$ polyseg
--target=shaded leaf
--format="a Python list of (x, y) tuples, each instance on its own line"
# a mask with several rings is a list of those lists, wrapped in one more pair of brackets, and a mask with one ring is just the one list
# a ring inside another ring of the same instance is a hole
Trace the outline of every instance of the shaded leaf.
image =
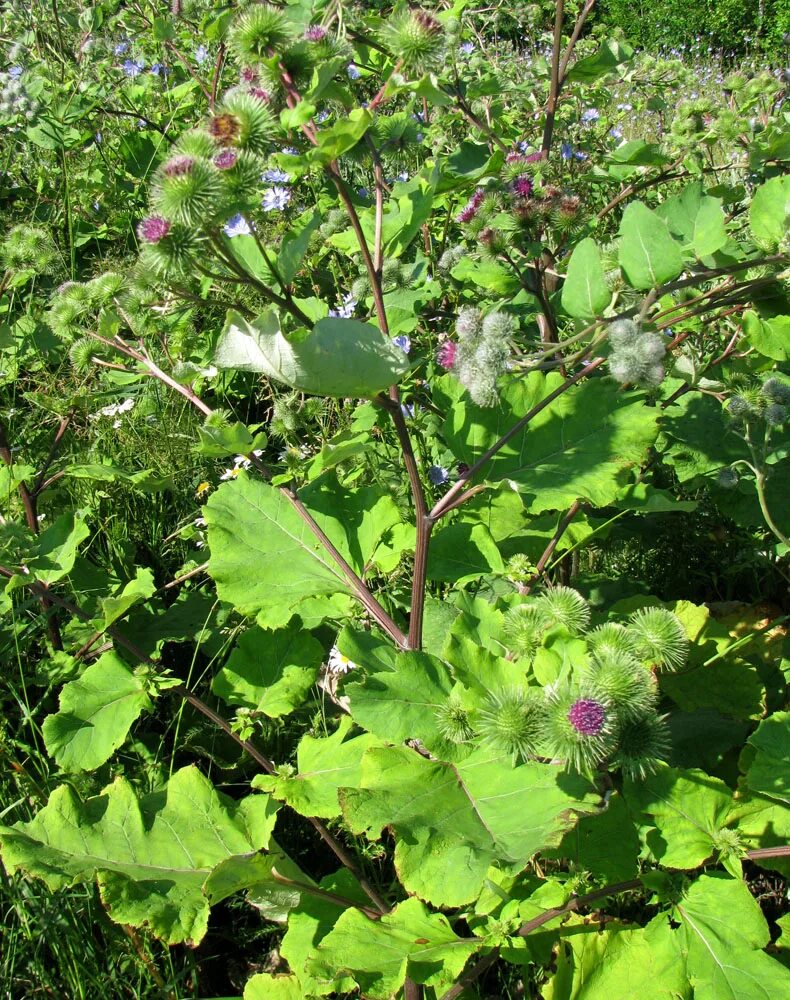
[(274, 718), (287, 715), (302, 703), (316, 680), (324, 654), (322, 646), (301, 625), (268, 632), (255, 626), (244, 633), (225, 664), (212, 680), (212, 692), (229, 704), (249, 708)]

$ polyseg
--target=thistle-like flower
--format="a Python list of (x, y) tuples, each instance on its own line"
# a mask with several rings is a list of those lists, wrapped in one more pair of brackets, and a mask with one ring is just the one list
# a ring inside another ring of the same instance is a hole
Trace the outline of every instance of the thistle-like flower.
[(155, 244), (167, 236), (171, 229), (171, 223), (166, 219), (158, 215), (153, 215), (145, 218), (138, 224), (137, 231), (139, 238), (143, 241), (150, 244)]
[(635, 652), (641, 659), (670, 670), (676, 670), (684, 665), (688, 656), (689, 642), (682, 624), (675, 614), (665, 609), (652, 607), (639, 609), (630, 616), (628, 628), (635, 640)]
[(618, 719), (622, 720), (642, 717), (654, 707), (656, 699), (656, 683), (652, 673), (631, 655), (619, 653), (610, 655), (595, 662), (585, 673), (585, 682), (597, 696), (602, 696), (617, 714)]
[(478, 713), (477, 728), (482, 740), (496, 752), (510, 756), (514, 764), (520, 759), (524, 761), (535, 753), (542, 731), (542, 706), (539, 699), (530, 692), (520, 688), (512, 688), (489, 693), (485, 703)]
[(212, 220), (220, 207), (222, 188), (219, 174), (210, 162), (183, 156), (167, 162), (163, 167), (152, 194), (152, 203), (165, 219), (190, 227), (199, 227)]
[(597, 660), (602, 661), (608, 657), (627, 656), (633, 656), (635, 651), (635, 642), (633, 636), (623, 625), (613, 622), (607, 622), (592, 630), (585, 636), (590, 651)]
[(589, 627), (590, 617), (590, 609), (588, 604), (578, 592), (566, 586), (558, 586), (547, 590), (536, 599), (535, 606), (543, 617), (548, 626), (562, 625), (572, 635), (582, 634)]
[(456, 694), (451, 694), (447, 702), (436, 709), (435, 716), (438, 730), (443, 738), (449, 742), (456, 744), (464, 743), (471, 739), (474, 734), (470, 713), (463, 707)]
[(657, 716), (653, 711), (640, 718), (629, 720), (622, 724), (618, 736), (618, 749), (612, 760), (612, 765), (620, 768), (625, 777), (635, 781), (642, 781), (658, 770), (661, 765), (669, 756), (671, 746), (669, 732), (664, 716)]
[(503, 626), (503, 634), (507, 648), (514, 656), (531, 660), (540, 644), (541, 639), (546, 630), (548, 624), (545, 617), (534, 604), (521, 604), (508, 611), (504, 617)]
[(542, 738), (547, 750), (555, 758), (564, 761), (569, 768), (582, 773), (589, 772), (609, 755), (614, 748), (613, 733), (615, 719), (611, 707), (602, 696), (597, 697), (571, 689), (547, 690), (545, 717)]
[(388, 47), (400, 66), (403, 73), (411, 78), (416, 78), (440, 67), (445, 46), (443, 26), (430, 14), (421, 10), (411, 10), (390, 17), (382, 34), (382, 40)]
[(294, 38), (294, 31), (290, 21), (286, 17), (282, 10), (267, 4), (254, 4), (236, 19), (229, 34), (229, 41), (232, 49), (242, 63), (256, 63), (283, 49)]
[(249, 92), (236, 91), (226, 96), (219, 114), (210, 120), (209, 129), (214, 139), (224, 146), (233, 146), (261, 155), (267, 152), (276, 131), (276, 123), (273, 115), (265, 101)]

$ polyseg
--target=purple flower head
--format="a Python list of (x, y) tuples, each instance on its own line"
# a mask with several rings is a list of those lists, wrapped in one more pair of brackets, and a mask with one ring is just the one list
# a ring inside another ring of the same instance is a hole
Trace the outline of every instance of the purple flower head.
[(525, 158), (525, 163), (534, 163), (541, 162), (543, 158), (542, 152), (538, 151), (529, 154)]
[(192, 170), (195, 164), (195, 158), (184, 155), (180, 155), (173, 158), (166, 163), (163, 168), (163, 173), (168, 177), (180, 177), (189, 174)]
[(456, 217), (456, 221), (460, 223), (467, 223), (473, 220), (477, 214), (482, 203), (485, 197), (485, 192), (479, 188), (465, 206)]
[(445, 467), (437, 465), (431, 465), (429, 468), (427, 473), (429, 481), (434, 485), (441, 485), (445, 483), (449, 480), (449, 472)]
[(122, 63), (121, 68), (126, 76), (130, 78), (135, 78), (145, 69), (145, 62), (141, 60), (137, 61), (131, 59), (127, 59)]
[(251, 235), (251, 230), (249, 225), (243, 215), (239, 213), (230, 218), (223, 228), (225, 234), (229, 239), (237, 236), (246, 236)]
[(314, 25), (307, 28), (304, 33), (304, 40), (311, 42), (321, 42), (327, 37), (327, 29), (320, 25)]
[(526, 158), (523, 152), (511, 152), (507, 154), (505, 164), (522, 163), (526, 162)]
[(216, 168), (220, 170), (225, 170), (232, 169), (235, 165), (238, 159), (238, 155), (236, 151), (232, 149), (224, 149), (215, 155), (213, 162)]
[(171, 223), (163, 217), (154, 215), (147, 217), (140, 222), (137, 228), (138, 237), (145, 242), (155, 244), (167, 236), (171, 228)]
[(259, 75), (256, 69), (251, 66), (244, 66), (240, 72), (240, 79), (242, 83), (249, 84), (257, 82)]
[(262, 202), (262, 207), (265, 212), (280, 211), (284, 210), (291, 200), (291, 192), (285, 187), (276, 186), (267, 190), (264, 194)]
[(514, 180), (511, 186), (512, 193), (517, 197), (522, 198), (529, 198), (533, 190), (533, 183), (531, 179), (525, 175), (521, 175)]
[(407, 335), (403, 334), (393, 338), (393, 343), (402, 349), (406, 354), (410, 354), (411, 344), (410, 338)]
[(599, 702), (592, 699), (577, 699), (571, 707), (567, 715), (568, 720), (578, 733), (585, 736), (598, 736), (602, 731), (606, 721), (606, 708)]
[(271, 93), (263, 88), (259, 87), (251, 87), (249, 91), (250, 95), (256, 98), (265, 104), (269, 104), (272, 98)]
[(452, 369), (455, 363), (457, 351), (457, 343), (449, 340), (440, 346), (437, 356), (437, 360), (438, 364), (447, 370)]

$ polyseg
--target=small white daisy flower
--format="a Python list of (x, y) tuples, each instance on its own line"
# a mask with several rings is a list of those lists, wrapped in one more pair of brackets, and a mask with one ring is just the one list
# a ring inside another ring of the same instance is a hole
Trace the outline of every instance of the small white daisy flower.
[(329, 672), (335, 675), (346, 674), (352, 669), (356, 668), (357, 665), (341, 652), (335, 644), (330, 651), (327, 662), (327, 668)]

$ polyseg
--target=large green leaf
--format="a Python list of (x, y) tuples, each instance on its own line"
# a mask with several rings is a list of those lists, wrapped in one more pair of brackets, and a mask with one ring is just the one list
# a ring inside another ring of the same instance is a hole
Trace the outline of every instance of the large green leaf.
[(640, 202), (633, 202), (627, 206), (621, 221), (620, 230), (619, 263), (630, 285), (640, 291), (655, 288), (678, 276), (683, 269), (684, 261), (679, 245), (672, 237), (666, 224), (659, 215)]
[(783, 361), (790, 359), (790, 316), (782, 315), (767, 319), (762, 318), (752, 310), (745, 310), (742, 319), (743, 332), (750, 345), (759, 353), (774, 360)]
[(459, 522), (442, 528), (435, 533), (431, 541), (427, 571), (428, 579), (462, 583), (479, 575), (504, 571), (504, 563), (487, 527), (480, 523), (474, 524)]
[(578, 867), (607, 882), (625, 881), (637, 876), (640, 842), (632, 819), (621, 794), (614, 792), (609, 798), (605, 808), (594, 815), (582, 817), (573, 829), (568, 832), (557, 849), (543, 853), (547, 856), (570, 860)]
[[(321, 996), (333, 993), (340, 997), (353, 992), (357, 987), (348, 970), (341, 968), (333, 970), (321, 969), (322, 981), (318, 982), (307, 970), (308, 960), (315, 952), (316, 947), (333, 928), (343, 909), (342, 905), (327, 896), (304, 895), (298, 908), (289, 916), (287, 929), (280, 946), (280, 952), (292, 969), (298, 969), (304, 996)], [(319, 884), (321, 889), (360, 904), (370, 905), (370, 901), (347, 869), (342, 869), (322, 879)], [(333, 971), (335, 976), (330, 980), (325, 977)]]
[(335, 732), (327, 737), (318, 739), (307, 734), (301, 739), (297, 752), (297, 773), (292, 776), (283, 775), (275, 776), (257, 775), (253, 780), (253, 786), (269, 792), (275, 797), (282, 800), (301, 814), (310, 817), (333, 818), (341, 815), (337, 792), (339, 787), (359, 783), (361, 759), (367, 749), (380, 744), (376, 737), (367, 733), (348, 740), (347, 736), (352, 726), (352, 720), (344, 716)]
[(753, 792), (762, 793), (780, 800), (790, 806), (790, 712), (777, 712), (761, 722), (757, 729), (749, 738), (748, 743), (755, 749), (755, 753), (746, 773), (746, 783)]
[(79, 511), (61, 514), (55, 522), (38, 536), (36, 553), (34, 558), (28, 562), (28, 570), (42, 583), (51, 584), (65, 577), (73, 568), (79, 545), (90, 535), (90, 529), (85, 520), (85, 511)]
[(461, 972), (467, 960), (482, 945), (478, 939), (457, 937), (444, 914), (430, 913), (418, 899), (406, 899), (376, 922), (354, 909), (345, 910), (332, 930), (321, 940), (307, 964), (309, 974), (319, 980), (333, 981), (337, 968), (348, 970), (359, 985), (362, 995), (370, 1000), (390, 1000), (401, 988), (407, 975), (415, 982), (435, 988), (437, 995), (443, 992)]
[[(351, 593), (346, 579), (307, 525), (280, 490), (242, 474), (235, 481), (224, 484), (214, 493), (204, 508), (211, 554), (208, 571), (216, 583), (219, 596), (243, 614), (257, 617), (259, 624), (266, 628), (279, 628), (286, 624), (302, 605), (316, 612), (315, 598)], [(328, 484), (322, 484), (308, 495), (321, 508), (312, 511), (322, 528), (357, 570), (361, 571), (392, 520), (392, 500), (370, 490), (333, 493)]]
[(242, 1000), (305, 1000), (300, 984), (296, 977), (291, 975), (272, 975), (265, 973), (260, 973), (255, 975), (246, 983)]
[[(437, 710), (446, 703), (455, 683), (447, 666), (437, 657), (419, 651), (392, 652), (379, 641), (374, 646), (361, 634), (345, 630), (339, 640), (339, 646), (346, 655), (366, 670), (362, 680), (351, 679), (344, 685), (343, 692), (348, 698), (353, 719), (366, 730), (389, 742), (403, 742), (411, 738), (418, 738), (428, 747), (435, 750), (442, 745), (436, 714)], [(391, 656), (390, 663), (373, 658), (377, 653)]]
[(152, 707), (142, 678), (125, 664), (115, 652), (108, 652), (87, 668), (79, 679), (66, 683), (60, 694), (59, 711), (46, 717), (43, 723), (42, 731), (47, 751), (65, 771), (92, 770), (102, 765), (125, 740), (132, 724), (142, 713)]
[(788, 215), (790, 211), (790, 176), (777, 176), (768, 180), (755, 191), (749, 207), (749, 218), (751, 229), (757, 243), (767, 249), (773, 249), (786, 237), (788, 226)]
[(768, 927), (758, 904), (743, 881), (714, 875), (703, 875), (692, 884), (683, 898), (674, 908), (674, 915), (681, 925), (675, 931), (664, 922), (663, 932), (666, 938), (673, 941), (679, 960), (686, 962), (687, 977), (694, 987), (694, 1000), (788, 1000), (790, 996), (790, 970), (762, 951), (770, 939)]
[(567, 74), (567, 80), (591, 83), (616, 70), (621, 64), (630, 60), (634, 54), (634, 49), (625, 42), (612, 39), (606, 39), (595, 53), (591, 55), (578, 60), (570, 69)]
[(323, 647), (302, 626), (290, 627), (269, 632), (255, 626), (244, 633), (225, 664), (215, 676), (212, 683), (212, 691), (227, 703), (252, 709), (275, 719), (288, 714), (301, 704), (315, 681), (324, 655)]
[(694, 994), (674, 947), (649, 930), (627, 927), (615, 922), (607, 923), (603, 930), (599, 923), (590, 924), (574, 916), (567, 924), (557, 953), (555, 973), (542, 992), (544, 1000), (670, 1000), (692, 1000)]
[(406, 354), (382, 335), (380, 330), (370, 324), (351, 319), (329, 318), (319, 320), (309, 334), (301, 339), (289, 339), (284, 336), (276, 313), (272, 309), (250, 322), (231, 309), (215, 349), (214, 362), (218, 367), (263, 373), (270, 378), (299, 390), (321, 396), (348, 397), (371, 396), (397, 382), (409, 368)]
[[(527, 510), (533, 513), (566, 508), (579, 498), (601, 507), (612, 502), (629, 479), (629, 470), (643, 461), (656, 435), (657, 410), (645, 407), (640, 396), (623, 392), (609, 379), (596, 378), (569, 389), (538, 414), (524, 430), (514, 436), (486, 465), (481, 474), (489, 481), (511, 480), (522, 492)], [(499, 405), (489, 408), (476, 407), (464, 394), (456, 380), (446, 375), (435, 387), (435, 396), (446, 411), (444, 433), (458, 460), (471, 465), (532, 408), (564, 382), (560, 375), (534, 372), (521, 379), (508, 382), (503, 389)]]
[(729, 829), (735, 826), (737, 819), (732, 792), (724, 782), (697, 769), (684, 770), (663, 766), (658, 772), (641, 781), (625, 781), (624, 797), (654, 858), (663, 866), (684, 869), (693, 869), (710, 859), (727, 840)]
[(102, 599), (101, 604), (104, 617), (104, 627), (107, 628), (120, 617), (125, 616), (129, 609), (135, 605), (151, 597), (154, 593), (156, 588), (152, 571), (143, 567), (137, 567), (134, 579), (129, 581), (118, 594)]
[(356, 108), (349, 113), (348, 117), (339, 120), (329, 127), (318, 131), (317, 136), (317, 146), (309, 150), (306, 155), (308, 160), (313, 163), (328, 164), (357, 144), (373, 122), (373, 115), (366, 108)]
[(63, 785), (52, 793), (48, 803), (31, 822), (0, 828), (0, 854), (7, 869), (22, 870), (44, 881), (51, 890), (97, 879), (102, 900), (115, 922), (147, 928), (168, 943), (198, 943), (206, 932), (210, 901), (203, 889), (216, 868), (228, 859), (264, 849), (268, 844), (277, 808), (266, 795), (252, 795), (236, 803), (219, 793), (195, 767), (188, 767), (174, 773), (164, 790), (138, 798), (127, 779), (118, 778), (100, 795), (81, 802), (71, 788)]
[(705, 195), (701, 182), (687, 186), (680, 194), (667, 199), (657, 207), (656, 214), (663, 218), (672, 233), (682, 239), (687, 246), (700, 258), (711, 255), (724, 246), (728, 239), (721, 199)]
[(362, 759), (360, 787), (340, 789), (341, 808), (353, 831), (375, 839), (386, 826), (396, 835), (395, 865), (406, 890), (438, 906), (457, 906), (475, 900), (483, 885), (488, 867), (495, 862), (521, 869), (538, 850), (557, 844), (574, 820), (574, 811), (590, 812), (594, 807), (589, 785), (584, 779), (568, 775), (555, 766), (535, 763), (512, 767), (509, 758), (495, 757), (483, 748), (455, 765), (427, 759), (406, 746), (369, 749)]
[(609, 304), (611, 297), (611, 293), (606, 282), (599, 250), (594, 240), (587, 237), (577, 244), (572, 253), (561, 295), (562, 306), (571, 317), (588, 320), (600, 315)]

